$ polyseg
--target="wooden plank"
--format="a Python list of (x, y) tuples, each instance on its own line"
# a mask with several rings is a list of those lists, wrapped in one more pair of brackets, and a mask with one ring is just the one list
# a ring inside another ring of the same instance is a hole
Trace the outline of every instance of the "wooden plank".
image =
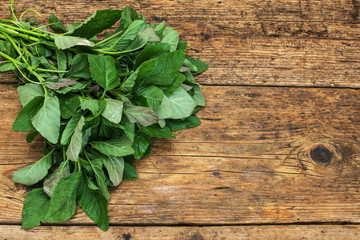
[[(231, 224), (319, 222), (360, 222), (360, 199), (358, 182), (360, 153), (359, 137), (360, 117), (358, 103), (360, 99), (359, 91), (347, 89), (272, 88), (252, 87), (203, 87), (208, 105), (199, 112), (199, 116), (203, 123), (200, 127), (178, 132), (176, 140), (156, 140), (152, 157), (138, 161), (136, 167), (139, 173), (139, 179), (135, 181), (126, 181), (118, 188), (111, 190), (110, 213), (110, 221), (114, 224)], [(20, 107), (14, 88), (0, 84), (0, 101), (2, 105), (0, 113), (3, 123), (0, 127), (0, 133), (3, 137), (0, 144), (0, 222), (20, 224), (22, 204), (26, 192), (26, 188), (11, 181), (12, 174), (16, 170), (42, 157), (40, 143), (33, 145), (25, 144), (23, 133), (13, 133), (10, 128), (12, 120)], [(79, 209), (77, 215), (65, 224), (92, 223)]]
[[(272, 1), (265, 3), (252, 0), (242, 1), (207, 1), (183, 1), (175, 5), (173, 1), (152, 1), (145, 3), (130, 1), (115, 2), (111, 1), (101, 1), (101, 5), (96, 1), (87, 2), (83, 1), (33, 1), (29, 2), (21, 1), (16, 2), (20, 12), (27, 8), (34, 8), (44, 15), (44, 24), (48, 15), (54, 12), (65, 22), (82, 21), (100, 8), (119, 8), (128, 5), (142, 10), (145, 16), (149, 16), (149, 21), (158, 23), (163, 20), (180, 32), (182, 38), (189, 41), (189, 54), (210, 64), (210, 69), (198, 78), (200, 84), (221, 85), (252, 85), (297, 86), (323, 86), (359, 88), (359, 40), (360, 34), (358, 21), (348, 17), (355, 11), (356, 4), (349, 1), (308, 1), (308, 5), (301, 1)], [(0, 82), (14, 82), (13, 77), (9, 74), (0, 76)], [(1, 16), (9, 16), (5, 7), (0, 12)], [(5, 6), (9, 5), (8, 0), (1, 0)]]
[(99, 228), (90, 226), (80, 226), (58, 227), (54, 226), (40, 227), (25, 231), (18, 226), (11, 226), (1, 225), (0, 230), (1, 235), (0, 239), (5, 240), (23, 239), (34, 240), (46, 240), (50, 239), (57, 240), (61, 240), (67, 237), (74, 239), (83, 239), (90, 240), (107, 239), (140, 240), (144, 239), (153, 240), (206, 240), (213, 240), (217, 239), (228, 240), (238, 239), (237, 240), (247, 239), (260, 240), (264, 239), (271, 240), (295, 240), (306, 239), (329, 240), (339, 240), (337, 239), (349, 240), (358, 239), (360, 234), (360, 227), (357, 225), (295, 225), (283, 226), (279, 225), (261, 226), (246, 226), (198, 227), (125, 227), (112, 226), (107, 232), (102, 232)]

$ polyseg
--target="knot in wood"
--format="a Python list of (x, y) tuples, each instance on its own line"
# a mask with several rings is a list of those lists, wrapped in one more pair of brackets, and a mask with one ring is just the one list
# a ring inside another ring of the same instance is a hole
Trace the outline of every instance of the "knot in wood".
[(313, 161), (326, 165), (329, 165), (334, 157), (334, 153), (332, 149), (322, 144), (317, 144), (319, 145), (315, 145), (311, 150), (310, 148), (310, 156)]

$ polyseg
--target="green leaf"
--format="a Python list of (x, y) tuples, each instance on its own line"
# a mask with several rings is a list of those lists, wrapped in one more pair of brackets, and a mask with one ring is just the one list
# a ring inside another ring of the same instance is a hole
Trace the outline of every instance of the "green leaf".
[(78, 187), (77, 193), (78, 197), (78, 203), (87, 215), (104, 231), (108, 230), (109, 225), (108, 212), (107, 206), (109, 202), (103, 197), (99, 191), (93, 190), (88, 186), (87, 182), (83, 178)]
[(77, 84), (77, 82), (73, 80), (66, 78), (57, 79), (59, 78), (52, 80), (47, 80), (45, 83), (46, 87), (53, 90), (58, 89), (69, 86), (73, 86)]
[(133, 180), (138, 178), (138, 175), (134, 167), (131, 165), (125, 162), (124, 171), (123, 180)]
[(134, 151), (131, 147), (131, 143), (128, 139), (124, 138), (120, 138), (118, 139), (114, 139), (107, 141), (103, 142), (97, 141), (99, 142), (92, 142), (92, 147), (102, 153), (106, 155), (118, 157), (129, 155), (134, 153)]
[(102, 195), (102, 197), (103, 195), (108, 202), (109, 200), (109, 194), (105, 178), (105, 174), (102, 168), (102, 161), (98, 158), (96, 158), (89, 162), (94, 172), (96, 180), (96, 182), (99, 188)]
[(130, 92), (135, 84), (135, 82), (137, 78), (139, 71), (139, 69), (136, 70), (136, 71), (131, 74), (122, 82), (120, 86), (120, 90), (124, 92)]
[(149, 45), (144, 48), (137, 57), (134, 65), (134, 69), (138, 68), (142, 63), (146, 61), (156, 57), (164, 53), (169, 52), (170, 52), (171, 46), (170, 44), (166, 43), (156, 43)]
[(89, 18), (70, 32), (70, 35), (86, 38), (90, 38), (103, 31), (109, 28), (113, 25), (120, 19), (121, 15), (121, 10), (116, 10), (109, 9), (105, 10), (97, 10), (95, 14), (94, 14)]
[(76, 46), (91, 46), (89, 47), (95, 46), (94, 42), (88, 40), (84, 38), (74, 37), (70, 36), (56, 35), (54, 37), (54, 42), (57, 48), (63, 50), (63, 49), (67, 49)]
[(72, 23), (66, 24), (67, 26), (68, 32), (71, 32), (75, 29), (81, 25), (81, 23), (77, 22), (76, 23)]
[(151, 137), (141, 132), (137, 132), (135, 136), (134, 141), (132, 147), (135, 150), (134, 155), (135, 159), (140, 159), (146, 151), (150, 145), (151, 143)]
[(183, 49), (181, 50), (186, 50), (187, 46), (188, 46), (188, 42), (186, 41), (179, 41), (178, 44), (177, 50), (178, 48), (178, 50)]
[(166, 85), (170, 85), (178, 75), (180, 69), (184, 61), (185, 57), (185, 51), (181, 50), (177, 50), (170, 53), (164, 53), (160, 55), (156, 58), (156, 62), (150, 74), (146, 76), (143, 84)]
[(165, 28), (164, 33), (163, 31), (164, 36), (162, 40), (161, 39), (161, 43), (166, 43), (170, 44), (171, 47), (170, 50), (172, 52), (176, 50), (178, 45), (179, 39), (179, 33), (171, 28), (170, 27), (166, 27), (168, 28)]
[(102, 116), (109, 120), (110, 122), (118, 124), (119, 123), (120, 123), (122, 116), (123, 102), (119, 100), (111, 99), (105, 99), (106, 104), (105, 109), (101, 112)]
[(89, 68), (89, 64), (88, 59), (89, 54), (87, 54), (81, 53), (83, 54), (78, 54), (72, 59), (71, 64), (71, 68), (69, 72), (69, 75), (76, 78), (81, 78), (88, 79), (92, 76), (91, 75)]
[(75, 85), (71, 86), (66, 86), (59, 89), (55, 89), (55, 92), (62, 94), (66, 94), (70, 92), (80, 92), (78, 91), (82, 90), (88, 86), (89, 85), (84, 83), (78, 82)]
[(68, 94), (64, 95), (59, 95), (59, 99), (60, 107), (61, 117), (65, 119), (68, 119), (74, 115), (80, 104), (80, 100), (78, 95), (72, 94)]
[(79, 110), (68, 122), (62, 134), (60, 142), (63, 145), (67, 145), (70, 141), (71, 137), (75, 131), (77, 125), (81, 117), (81, 113)]
[(135, 21), (131, 23), (124, 33), (123, 32), (119, 32), (112, 36), (116, 36), (117, 37), (113, 37), (109, 40), (104, 40), (103, 44), (99, 44), (102, 48), (114, 50), (119, 51), (126, 49), (132, 42), (137, 36), (137, 34), (145, 22), (141, 20), (135, 20)]
[(28, 131), (34, 130), (34, 128), (31, 122), (32, 117), (35, 115), (42, 105), (44, 99), (45, 98), (40, 96), (34, 98), (27, 104), (25, 106), (18, 114), (13, 123), (12, 128), (15, 131), (27, 132)]
[(52, 96), (45, 96), (44, 104), (36, 114), (31, 120), (34, 127), (42, 136), (55, 145), (58, 141), (60, 132), (60, 110), (59, 101), (56, 96), (50, 97)]
[[(67, 67), (67, 57), (65, 52), (61, 50), (56, 50), (57, 64), (59, 72), (60, 71), (66, 71)], [(59, 73), (60, 78), (62, 78), (64, 74), (65, 73)]]
[(173, 113), (172, 110), (171, 105), (170, 107), (170, 102), (167, 96), (165, 94), (164, 96), (161, 105), (157, 108), (154, 111), (160, 120), (161, 119), (165, 119), (171, 117)]
[(106, 91), (113, 89), (119, 86), (120, 84), (120, 79), (117, 75), (117, 71), (115, 66), (115, 62), (114, 58), (110, 56), (100, 55), (89, 55), (88, 59), (89, 61), (90, 66), (90, 70), (92, 78), (93, 79)]
[(12, 180), (17, 183), (20, 183), (25, 185), (30, 186), (38, 182), (44, 178), (47, 174), (49, 169), (52, 165), (52, 160), (51, 156), (53, 151), (52, 151), (35, 163), (28, 166), (20, 169), (14, 172)]
[(26, 84), (21, 86), (20, 85), (17, 89), (17, 92), (19, 96), (20, 100), (21, 103), (23, 107), (27, 105), (33, 98), (41, 96), (43, 97), (44, 95), (44, 91), (42, 86), (37, 84), (29, 83)]
[(0, 72), (3, 73), (1, 72), (6, 72), (11, 71), (16, 69), (15, 65), (13, 63), (9, 62), (5, 62), (5, 63), (0, 64)]
[(49, 27), (56, 33), (64, 33), (66, 32), (66, 28), (65, 27), (57, 17), (53, 14), (52, 13), (49, 17)]
[(66, 221), (72, 217), (75, 213), (76, 209), (76, 192), (82, 176), (82, 172), (74, 172), (67, 177), (61, 179), (52, 196), (50, 202), (49, 209), (45, 217), (44, 221), (49, 222), (62, 222)]
[(24, 229), (28, 229), (34, 227), (39, 226), (41, 221), (43, 221), (46, 214), (48, 210), (50, 201), (49, 197), (45, 194), (41, 188), (36, 188), (27, 193), (24, 203), (22, 211), (22, 228)]
[(36, 130), (32, 132), (28, 134), (27, 133), (26, 139), (27, 143), (31, 143), (35, 138), (38, 134), (38, 133)]
[(82, 110), (89, 110), (94, 114), (92, 115), (96, 115), (98, 112), (99, 108), (99, 104), (97, 100), (95, 99), (87, 99), (83, 101), (82, 101), (80, 106)]
[(70, 169), (68, 161), (64, 161), (66, 162), (61, 162), (61, 163), (57, 169), (49, 176), (44, 180), (43, 189), (43, 190), (49, 197), (53, 197), (52, 196), (59, 183), (62, 178), (65, 178), (70, 175)]
[(192, 98), (184, 89), (180, 87), (171, 94), (168, 98), (169, 98), (170, 106), (172, 110), (172, 116), (169, 118), (176, 119), (180, 119), (188, 117), (191, 115), (195, 107), (195, 104)]
[(138, 124), (137, 126), (139, 127), (140, 131), (152, 137), (163, 138), (176, 138), (174, 134), (169, 128), (165, 127), (162, 128), (156, 124), (149, 126), (146, 127)]
[(135, 106), (131, 105), (132, 106), (126, 106), (124, 109), (124, 113), (131, 123), (135, 123), (138, 122), (143, 125), (146, 126), (153, 125), (151, 124), (157, 123), (158, 119), (158, 118), (153, 110), (149, 108), (139, 106)]
[(124, 165), (124, 159), (121, 157), (106, 156), (102, 156), (102, 158), (101, 159), (109, 175), (109, 177), (111, 181), (114, 186), (118, 186), (121, 182), (123, 177)]
[(178, 73), (176, 78), (175, 79), (172, 83), (164, 92), (167, 96), (170, 95), (181, 86), (186, 79), (184, 75), (180, 73)]
[(77, 161), (82, 147), (82, 137), (83, 139), (82, 129), (84, 125), (85, 119), (83, 116), (81, 116), (75, 128), (69, 144), (66, 153), (67, 158), (73, 161)]
[(122, 11), (121, 16), (120, 29), (125, 29), (129, 27), (134, 21), (139, 19), (139, 17), (136, 11), (132, 8), (127, 6), (128, 7), (123, 8)]
[(200, 60), (196, 60), (192, 58), (187, 56), (186, 59), (187, 59), (196, 67), (196, 71), (192, 71), (195, 75), (203, 72), (209, 68), (209, 65)]
[(196, 127), (200, 125), (201, 123), (199, 119), (196, 115), (193, 115), (189, 117), (184, 119), (167, 119), (166, 122), (166, 126), (168, 126), (172, 131), (176, 131), (186, 129), (190, 127)]
[(124, 118), (122, 122), (123, 128), (124, 126), (125, 135), (129, 138), (131, 142), (134, 142), (135, 130), (135, 124), (130, 122), (127, 118)]
[(139, 95), (144, 97), (145, 98), (148, 105), (151, 109), (155, 109), (161, 105), (164, 95), (163, 91), (157, 87), (153, 85), (147, 87), (139, 89), (137, 92)]
[(206, 104), (205, 99), (201, 91), (200, 87), (196, 85), (197, 86), (193, 86), (194, 95), (192, 97), (194, 101), (197, 106), (205, 106)]

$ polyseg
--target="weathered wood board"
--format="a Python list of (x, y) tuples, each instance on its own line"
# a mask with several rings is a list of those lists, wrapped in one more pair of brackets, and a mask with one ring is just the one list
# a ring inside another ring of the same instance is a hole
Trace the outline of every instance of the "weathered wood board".
[(31, 240), (63, 240), (64, 238), (92, 240), (105, 239), (134, 240), (194, 240), (242, 240), (246, 239), (257, 240), (301, 240), (305, 239), (328, 240), (352, 240), (360, 238), (360, 227), (352, 225), (326, 225), (322, 226), (302, 225), (291, 225), (287, 226), (272, 225), (268, 226), (234, 226), (212, 227), (119, 227), (115, 226), (110, 228), (106, 233), (95, 227), (87, 226), (81, 226), (57, 227), (53, 226), (39, 227), (26, 231), (22, 230), (19, 226), (0, 226), (0, 240), (6, 240), (24, 239)]
[[(196, 58), (200, 58), (210, 64), (210, 69), (199, 77), (199, 83), (215, 85), (231, 85), (322, 86), (359, 88), (359, 37), (358, 4), (348, 1), (281, 1), (277, 0), (269, 1), (235, 1), (231, 0), (219, 1), (210, 0), (204, 1), (148, 1), (144, 2), (134, 1), (45, 1), (39, 0), (35, 1), (16, 1), (19, 12), (28, 8), (37, 9), (44, 17), (39, 21), (45, 24), (50, 13), (55, 13), (63, 22), (67, 23), (83, 21), (98, 9), (109, 8), (121, 8), (125, 6), (132, 6), (142, 11), (150, 22), (159, 23), (163, 20), (170, 26), (179, 31), (182, 39), (189, 41), (189, 54)], [(7, 11), (10, 0), (0, 0), (3, 7), (0, 11), (0, 15), (10, 17)], [(2, 82), (10, 82), (15, 80), (9, 75), (0, 78)]]
[[(139, 179), (135, 181), (126, 181), (118, 188), (111, 190), (110, 211), (110, 222), (116, 224), (219, 224), (323, 222), (346, 222), (359, 223), (360, 217), (359, 172), (360, 148), (358, 144), (360, 119), (357, 103), (360, 99), (358, 90), (336, 89), (267, 88), (259, 87), (208, 87), (203, 87), (208, 105), (198, 113), (202, 123), (201, 127), (178, 132), (176, 140), (155, 140), (153, 153), (151, 157), (138, 161), (136, 166), (139, 173)], [(0, 199), (0, 221), (4, 223), (20, 223), (22, 204), (26, 192), (24, 187), (10, 181), (13, 171), (34, 161), (42, 156), (40, 143), (26, 144), (23, 133), (14, 133), (10, 128), (12, 119), (21, 108), (14, 89), (9, 89), (7, 85), (0, 85), (0, 100), (3, 106), (0, 110), (0, 115), (8, 115), (0, 129), (1, 135), (6, 137), (0, 142)], [(81, 211), (66, 224), (78, 223), (92, 223)], [(343, 124), (349, 120), (353, 124)]]

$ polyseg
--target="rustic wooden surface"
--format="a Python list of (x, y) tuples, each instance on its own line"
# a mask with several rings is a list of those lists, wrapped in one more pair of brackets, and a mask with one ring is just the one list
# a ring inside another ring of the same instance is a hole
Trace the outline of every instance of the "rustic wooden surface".
[(238, 239), (267, 240), (302, 240), (306, 239), (327, 240), (352, 240), (360, 238), (360, 227), (352, 225), (335, 225), (315, 226), (303, 225), (297, 226), (291, 225), (287, 226), (271, 225), (269, 226), (244, 226), (238, 227), (234, 226), (226, 227), (121, 227), (115, 226), (110, 228), (108, 232), (104, 232), (97, 227), (89, 226), (77, 226), (55, 227), (53, 226), (39, 227), (26, 231), (21, 230), (20, 226), (0, 226), (0, 232), (4, 233), (0, 238), (10, 240), (20, 239), (35, 240), (63, 240), (64, 238), (77, 239), (97, 240), (102, 239), (145, 240), (181, 240), (185, 239), (192, 240), (206, 240), (229, 239), (240, 240)]
[[(154, 140), (154, 150), (152, 156), (137, 162), (139, 180), (123, 182), (119, 188), (112, 189), (109, 208), (111, 228), (107, 233), (95, 228), (91, 220), (79, 209), (75, 217), (61, 226), (42, 226), (29, 231), (21, 230), (21, 211), (24, 198), (28, 189), (11, 181), (13, 171), (35, 161), (42, 156), (41, 138), (32, 144), (26, 144), (24, 133), (14, 133), (11, 129), (12, 122), (21, 107), (15, 89), (8, 84), (15, 81), (11, 74), (0, 74), (0, 115), (2, 119), (0, 130), (0, 239), (42, 239), (70, 237), (77, 239), (294, 239), (359, 239), (360, 209), (359, 179), (360, 169), (360, 91), (360, 65), (359, 18), (360, 2), (352, 0), (335, 1), (331, 0), (253, 0), (237, 1), (233, 0), (123, 1), (104, 0), (60, 1), (19, 1), (15, 2), (19, 12), (28, 8), (36, 9), (45, 17), (54, 12), (64, 23), (84, 20), (98, 9), (130, 6), (142, 11), (150, 22), (158, 23), (164, 20), (181, 33), (181, 38), (189, 41), (189, 54), (210, 64), (210, 69), (199, 77), (208, 105), (198, 113), (202, 123), (200, 127), (178, 132), (175, 140)], [(0, 0), (2, 7), (0, 11), (1, 18), (9, 17), (7, 10), (10, 1)]]

